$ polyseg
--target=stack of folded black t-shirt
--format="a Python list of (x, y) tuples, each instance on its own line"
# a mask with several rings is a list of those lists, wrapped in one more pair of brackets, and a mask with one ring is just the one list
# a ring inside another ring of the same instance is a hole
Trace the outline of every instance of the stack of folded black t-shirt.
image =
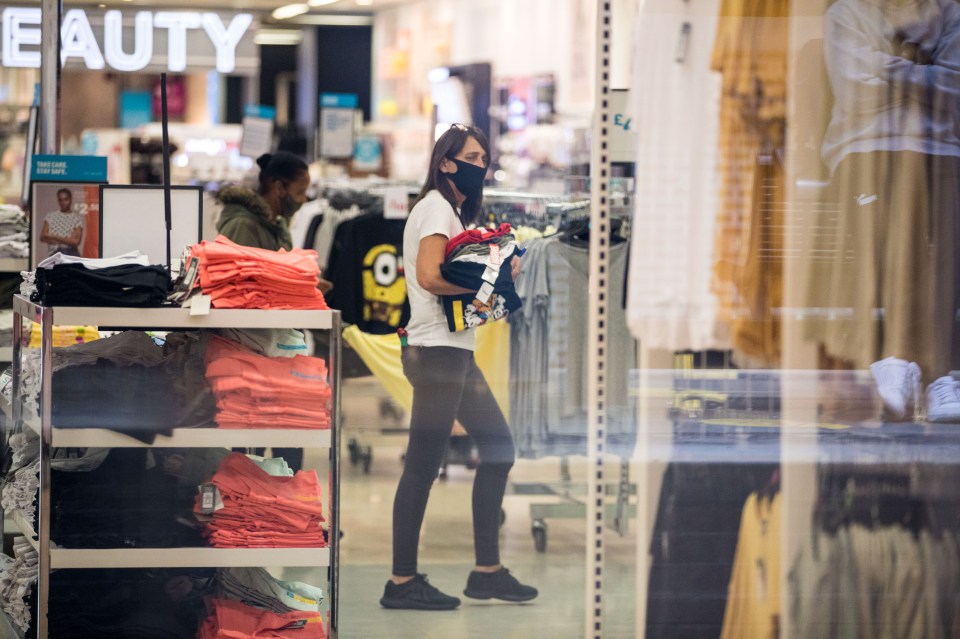
[(48, 306), (94, 306), (153, 307), (162, 305), (170, 289), (171, 283), (169, 274), (163, 266), (126, 264), (90, 270), (80, 263), (57, 264), (52, 268), (38, 268), (36, 272), (36, 291), (32, 296), (32, 301)]

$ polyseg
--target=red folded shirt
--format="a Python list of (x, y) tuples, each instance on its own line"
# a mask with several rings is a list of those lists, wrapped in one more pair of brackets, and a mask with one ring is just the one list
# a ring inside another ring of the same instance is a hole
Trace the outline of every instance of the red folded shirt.
[(320, 358), (297, 355), (293, 357), (269, 357), (261, 355), (238, 343), (213, 335), (205, 352), (206, 376), (216, 399), (218, 410), (215, 420), (220, 428), (289, 428), (322, 429), (330, 428), (329, 401), (332, 395), (325, 361)]
[(216, 308), (310, 309), (328, 309), (322, 294), (316, 287), (319, 281), (319, 270), (316, 251), (306, 249), (281, 250), (275, 251), (239, 245), (220, 235), (213, 242), (205, 241), (191, 247), (191, 252), (199, 261), (199, 279), (202, 290), (212, 298), (212, 305)]
[(208, 617), (202, 622), (197, 639), (325, 639), (324, 620), (321, 612), (311, 611), (294, 611), (286, 613), (278, 613), (250, 606), (237, 601), (214, 598), (206, 599)]
[[(221, 463), (211, 482), (218, 488), (224, 507), (215, 511), (204, 524), (204, 535), (213, 547), (326, 547), (322, 525), (324, 521), (322, 500), (318, 477), (314, 470), (300, 471), (291, 477), (277, 477), (269, 475), (242, 453), (231, 453)], [(193, 512), (200, 513), (198, 496)]]
[(483, 243), (488, 242), (498, 237), (508, 234), (512, 232), (512, 226), (508, 223), (501, 223), (497, 229), (479, 228), (467, 230), (449, 239), (445, 251), (445, 259), (459, 246), (464, 244)]

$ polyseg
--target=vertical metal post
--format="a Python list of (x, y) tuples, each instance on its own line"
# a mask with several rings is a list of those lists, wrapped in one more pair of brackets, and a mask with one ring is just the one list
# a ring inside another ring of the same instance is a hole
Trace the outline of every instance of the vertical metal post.
[(338, 635), (339, 568), (340, 496), (339, 492), (340, 476), (340, 440), (339, 433), (340, 423), (341, 345), (341, 320), (339, 311), (331, 311), (332, 315), (329, 344), (328, 362), (329, 374), (333, 384), (330, 409), (331, 413), (330, 482), (330, 522), (329, 531), (330, 581), (329, 585), (330, 601), (330, 621), (328, 635), (329, 639), (337, 639)]
[(586, 549), (586, 622), (584, 636), (593, 639), (603, 639), (604, 504), (605, 488), (603, 462), (606, 449), (606, 383), (608, 355), (607, 350), (609, 326), (608, 315), (611, 162), (608, 150), (611, 131), (609, 94), (610, 87), (611, 0), (598, 0), (596, 83), (590, 172), (591, 182), (588, 341), (588, 425), (586, 521), (587, 544)]
[(53, 311), (49, 308), (40, 307), (41, 353), (41, 366), (40, 370), (41, 386), (40, 409), (41, 438), (40, 443), (40, 488), (37, 507), (39, 515), (38, 544), (38, 574), (37, 639), (48, 639), (48, 626), (50, 578), (50, 539), (52, 408), (52, 343)]
[(57, 154), (60, 150), (60, 89), (61, 83), (60, 32), (62, 9), (62, 0), (42, 0), (40, 91), (40, 153), (45, 154)]

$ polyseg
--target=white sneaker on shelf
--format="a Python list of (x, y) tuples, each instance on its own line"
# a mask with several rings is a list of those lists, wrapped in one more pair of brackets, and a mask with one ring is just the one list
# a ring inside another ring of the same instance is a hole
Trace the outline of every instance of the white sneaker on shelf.
[(927, 389), (927, 417), (930, 422), (939, 422), (960, 423), (960, 382), (948, 376), (937, 378)]
[(877, 389), (883, 403), (884, 409), (883, 418), (887, 421), (909, 421), (913, 419), (915, 407), (919, 401), (920, 391), (921, 372), (919, 367), (916, 363), (893, 357), (889, 357), (870, 365), (871, 372), (877, 384)]

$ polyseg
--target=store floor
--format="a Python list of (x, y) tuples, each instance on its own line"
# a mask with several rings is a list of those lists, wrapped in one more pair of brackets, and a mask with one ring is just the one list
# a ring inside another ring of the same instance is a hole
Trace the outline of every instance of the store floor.
[[(345, 536), (342, 547), (341, 600), (341, 638), (393, 637), (447, 637), (480, 638), (583, 637), (585, 602), (585, 523), (583, 519), (549, 519), (547, 552), (535, 551), (528, 507), (531, 498), (508, 494), (504, 506), (506, 517), (501, 531), (502, 561), (522, 580), (540, 589), (540, 597), (527, 605), (479, 602), (462, 597), (461, 609), (445, 613), (384, 610), (377, 604), (390, 569), (391, 549), (390, 525), (393, 494), (401, 471), (400, 449), (378, 448), (369, 475), (357, 467), (344, 467), (341, 498)], [(473, 562), (470, 492), (474, 473), (462, 466), (450, 466), (446, 480), (438, 480), (432, 492), (421, 539), (421, 571), (428, 573), (432, 582), (446, 592), (460, 596)], [(613, 531), (607, 551), (608, 567), (605, 584), (609, 616), (607, 637), (633, 637), (635, 544), (632, 537), (620, 539)], [(559, 480), (559, 461), (555, 459), (532, 462), (520, 460), (511, 477), (515, 481), (529, 480), (554, 481)]]
[[(400, 446), (375, 446), (368, 474), (361, 465), (351, 465), (345, 454), (341, 477), (341, 515), (345, 535), (341, 544), (340, 609), (339, 637), (346, 639), (401, 638), (419, 639), (436, 638), (502, 639), (540, 637), (575, 638), (584, 636), (585, 606), (585, 523), (583, 519), (549, 519), (546, 552), (535, 551), (528, 503), (558, 500), (554, 497), (506, 496), (504, 507), (506, 517), (501, 532), (502, 561), (517, 577), (541, 590), (538, 598), (527, 604), (480, 602), (461, 596), (473, 560), (470, 493), (474, 472), (462, 466), (450, 466), (446, 479), (438, 480), (433, 488), (421, 538), (420, 571), (428, 574), (430, 582), (450, 594), (460, 596), (463, 602), (458, 610), (439, 612), (385, 610), (378, 603), (391, 567), (391, 514), (393, 495), (402, 467)], [(607, 536), (604, 601), (606, 610), (605, 637), (635, 637), (635, 537), (631, 534), (622, 537), (612, 529)], [(510, 478), (514, 481), (558, 481), (560, 474), (557, 458), (542, 460), (519, 460)], [(296, 576), (295, 571), (286, 571), (284, 576)], [(572, 468), (575, 478), (580, 469)]]

